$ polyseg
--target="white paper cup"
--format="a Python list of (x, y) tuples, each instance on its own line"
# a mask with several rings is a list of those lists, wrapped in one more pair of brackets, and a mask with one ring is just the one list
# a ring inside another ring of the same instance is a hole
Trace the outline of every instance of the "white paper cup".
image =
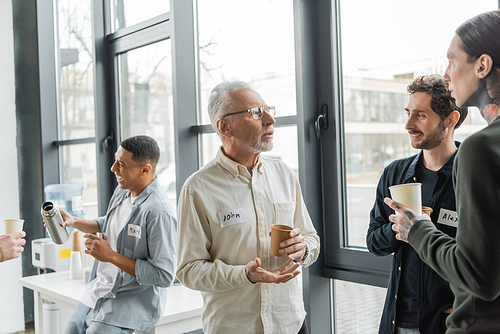
[(419, 215), (422, 211), (421, 183), (410, 183), (406, 184), (397, 185), (389, 187), (392, 199), (393, 200), (409, 208)]
[(72, 251), (70, 255), (70, 271), (69, 269), (70, 275), (70, 279), (79, 279), (83, 278), (83, 269), (81, 256), (79, 251)]
[(23, 230), (24, 219), (6, 219), (5, 221), (4, 219), (5, 225), (5, 234), (10, 234), (15, 232), (19, 232)]

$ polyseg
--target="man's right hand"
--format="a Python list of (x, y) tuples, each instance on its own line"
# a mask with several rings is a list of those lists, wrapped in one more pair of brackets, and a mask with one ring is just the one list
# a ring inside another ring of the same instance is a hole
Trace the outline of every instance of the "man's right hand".
[(59, 211), (60, 211), (63, 222), (61, 225), (63, 228), (68, 227), (73, 227), (80, 231), (87, 233), (101, 232), (99, 224), (96, 220), (86, 220), (88, 219), (74, 217), (65, 210), (60, 208)]
[(19, 232), (15, 232), (7, 235), (0, 236), (0, 246), (4, 254), (4, 261), (14, 259), (19, 257), (24, 250), (22, 246), (26, 244), (26, 240), (21, 238), (26, 237), (26, 233), (23, 231)]
[(64, 222), (63, 223), (61, 226), (64, 228), (70, 226), (68, 227), (73, 227), (75, 222), (77, 218), (69, 214), (66, 210), (62, 209), (59, 209), (60, 212)]
[(293, 258), (289, 257), (287, 262), (277, 269), (272, 270), (268, 269), (261, 268), (261, 261), (258, 257), (254, 261), (250, 261), (245, 268), (246, 274), (249, 280), (253, 283), (274, 283), (278, 284), (280, 283), (284, 283), (290, 280), (301, 273), (297, 269), (301, 264), (296, 263), (288, 269), (287, 268), (293, 260)]

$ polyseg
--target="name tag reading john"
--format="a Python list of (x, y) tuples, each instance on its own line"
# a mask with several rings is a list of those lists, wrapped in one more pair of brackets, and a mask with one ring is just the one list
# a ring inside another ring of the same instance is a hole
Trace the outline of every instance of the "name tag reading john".
[(456, 228), (458, 225), (458, 220), (457, 213), (454, 211), (449, 210), (441, 208), (439, 214), (437, 222), (438, 223), (450, 226)]
[(247, 222), (246, 218), (245, 211), (242, 207), (238, 209), (234, 209), (226, 212), (223, 212), (219, 213), (219, 218), (221, 226), (224, 227)]
[(127, 235), (129, 236), (133, 236), (140, 239), (141, 237), (141, 228), (139, 225), (129, 224), (128, 223)]

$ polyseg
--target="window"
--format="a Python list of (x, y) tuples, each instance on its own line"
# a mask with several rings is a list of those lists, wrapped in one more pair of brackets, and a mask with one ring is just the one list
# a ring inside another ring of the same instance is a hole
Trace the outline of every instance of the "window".
[[(340, 0), (342, 53), (341, 57), (343, 74), (342, 81), (345, 149), (347, 213), (346, 247), (365, 247), (365, 233), (368, 226), (368, 216), (374, 201), (375, 188), (384, 167), (393, 160), (409, 156), (419, 152), (411, 147), (404, 125), (406, 121), (405, 109), (409, 98), (406, 87), (417, 76), (436, 73), (443, 74), (447, 64), (446, 52), (455, 28), (467, 18), (477, 13), (493, 9), (497, 6), (497, 2), (492, 0), (480, 1), (459, 8), (453, 1), (443, 1), (438, 4), (431, 1), (410, 4), (389, 0), (383, 5), (369, 1), (356, 2)], [(485, 121), (476, 117), (479, 113), (475, 112), (457, 132), (457, 139), (463, 139), (468, 135), (476, 131), (477, 125), (486, 126)], [(418, 17), (426, 17), (426, 22), (431, 22), (433, 32), (438, 30), (440, 34), (432, 34), (432, 39), (427, 33), (418, 33), (418, 25), (409, 25), (408, 22), (418, 22)], [(452, 6), (457, 13), (453, 18), (448, 17), (443, 21), (443, 13)], [(370, 24), (370, 29), (359, 29), (359, 21)], [(369, 57), (364, 50), (385, 50), (382, 52), (370, 52)], [(360, 13), (359, 5), (366, 9)], [(394, 29), (394, 27), (407, 27), (403, 29)], [(390, 36), (383, 39), (378, 36)]]
[(170, 9), (170, 1), (162, 0), (148, 0), (144, 1), (128, 0), (111, 0), (112, 16), (113, 31), (115, 31), (141, 23), (162, 13), (167, 13)]
[(380, 320), (383, 309), (386, 289), (367, 285), (338, 280), (333, 280), (336, 308), (335, 319), (335, 334), (350, 334), (357, 333), (361, 334), (368, 333), (378, 333)]
[(129, 51), (118, 56), (119, 70), (120, 121), (121, 135), (122, 139), (137, 135), (149, 135), (157, 141), (160, 148), (160, 160), (155, 171), (159, 181), (173, 203), (176, 203), (175, 143), (174, 138), (172, 76), (171, 41), (169, 39), (160, 42)]
[[(453, 1), (407, 3), (394, 0), (386, 0), (382, 2), (338, 0), (335, 15), (338, 29), (333, 33), (338, 37), (338, 74), (339, 89), (336, 98), (339, 124), (337, 137), (323, 138), (324, 157), (326, 148), (338, 143), (338, 160), (332, 160), (326, 164), (336, 163), (335, 167), (323, 166), (327, 170), (341, 166), (338, 174), (330, 173), (336, 183), (325, 180), (325, 201), (334, 201), (325, 207), (327, 237), (333, 238), (334, 242), (328, 245), (327, 266), (331, 268), (341, 268), (383, 276), (388, 275), (390, 258), (376, 258), (367, 252), (365, 239), (369, 221), (369, 214), (374, 202), (376, 186), (383, 170), (391, 161), (419, 153), (411, 147), (404, 125), (406, 121), (405, 108), (410, 98), (405, 88), (416, 77), (428, 74), (443, 74), (447, 64), (446, 52), (455, 30), (462, 22), (476, 14), (498, 8), (498, 1), (488, 0), (463, 3), (459, 6)], [(464, 124), (456, 131), (455, 140), (462, 140), (486, 125), (477, 110), (473, 110)], [(338, 215), (340, 224), (330, 219)], [(447, 15), (444, 21), (443, 14), (451, 11), (454, 15)], [(420, 23), (425, 16), (425, 27)], [(377, 284), (386, 285), (382, 279)], [(428, 34), (430, 28), (434, 33)]]
[(57, 33), (56, 37), (57, 49), (54, 59), (56, 63), (57, 129), (57, 141), (60, 163), (58, 180), (54, 180), (53, 183), (75, 183), (83, 186), (84, 214), (88, 217), (94, 217), (97, 212), (97, 179), (95, 141), (95, 126), (93, 40), (92, 35), (92, 19), (91, 4), (89, 0), (57, 0), (55, 4), (57, 11), (55, 26)]
[[(295, 67), (293, 3), (286, 0), (260, 0), (250, 2), (229, 0), (219, 1), (197, 1), (198, 29), (199, 76), (200, 95), (198, 124), (210, 124), (207, 109), (208, 98), (211, 91), (216, 85), (224, 81), (244, 81), (250, 84), (263, 98), (268, 104), (276, 106), (277, 127), (284, 124), (278, 118), (297, 114), (295, 87), (296, 78)], [(296, 126), (276, 129), (274, 138), (275, 148), (264, 154), (284, 160), (298, 172), (297, 145), (290, 146), (286, 143), (297, 143), (297, 133)], [(221, 143), (216, 134), (201, 134), (202, 143), (201, 162), (205, 164), (212, 159)]]
[(95, 133), (94, 118), (94, 97), (93, 93), (94, 77), (92, 34), (91, 4), (89, 0), (57, 0), (57, 7), (58, 55), (57, 53), (59, 87), (58, 96), (58, 108), (59, 140), (65, 140), (94, 137)]

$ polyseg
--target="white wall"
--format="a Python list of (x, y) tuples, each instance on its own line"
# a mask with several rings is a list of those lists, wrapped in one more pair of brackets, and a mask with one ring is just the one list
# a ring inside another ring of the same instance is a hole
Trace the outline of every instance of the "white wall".
[[(11, 0), (0, 0), (0, 62), (2, 69), (0, 80), (0, 153), (1, 160), (0, 167), (1, 182), (0, 193), (0, 235), (4, 234), (4, 228), (3, 219), (12, 218), (19, 218), (19, 209), (18, 168), (16, 141), (15, 87), (12, 6)], [(22, 276), (21, 258), (3, 263), (0, 263), (0, 333), (11, 333), (24, 330), (24, 318), (22, 289), (17, 280)]]

